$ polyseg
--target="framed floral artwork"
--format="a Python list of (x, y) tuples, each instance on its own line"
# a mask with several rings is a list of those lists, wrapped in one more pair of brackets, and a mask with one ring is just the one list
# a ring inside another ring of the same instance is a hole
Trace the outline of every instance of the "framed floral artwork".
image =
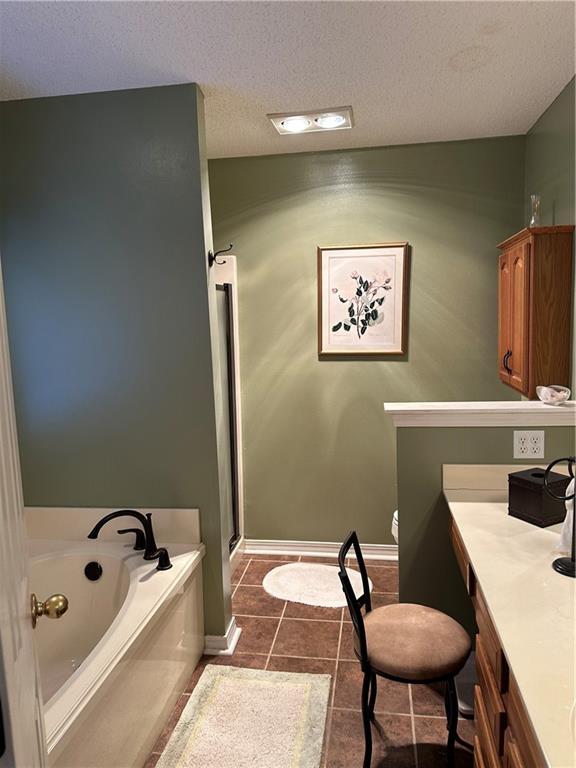
[(406, 350), (408, 281), (408, 242), (375, 245), (328, 247), (318, 247), (318, 351), (320, 357), (341, 356), (375, 356), (403, 354)]

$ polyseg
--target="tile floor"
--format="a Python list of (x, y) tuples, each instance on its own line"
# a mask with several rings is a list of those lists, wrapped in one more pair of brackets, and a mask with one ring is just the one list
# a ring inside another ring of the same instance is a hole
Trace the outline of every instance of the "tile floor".
[[(273, 598), (263, 590), (262, 581), (267, 572), (284, 562), (300, 560), (336, 564), (335, 558), (244, 556), (237, 564), (232, 579), (233, 588), (232, 607), (242, 633), (234, 654), (226, 657), (203, 657), (167, 723), (145, 767), (154, 768), (202, 671), (207, 664), (223, 664), (270, 670), (327, 674), (333, 676), (321, 768), (361, 768), (364, 748), (360, 703), (362, 675), (352, 647), (352, 629), (347, 610), (306, 606)], [(444, 768), (446, 764), (446, 730), (442, 691), (425, 686), (404, 685), (379, 678), (376, 708), (376, 724), (373, 729), (373, 751), (372, 768)], [(373, 608), (398, 601), (398, 571), (396, 563), (371, 561), (366, 565), (374, 585)], [(456, 768), (471, 768), (473, 762), (470, 753), (457, 748)], [(461, 719), (459, 734), (469, 742), (473, 739), (473, 723)]]

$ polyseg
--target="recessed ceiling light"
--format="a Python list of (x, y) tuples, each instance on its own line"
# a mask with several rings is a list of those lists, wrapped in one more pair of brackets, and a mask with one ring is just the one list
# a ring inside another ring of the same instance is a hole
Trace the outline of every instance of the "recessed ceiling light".
[(311, 122), (308, 118), (301, 116), (293, 116), (281, 121), (281, 124), (284, 130), (291, 133), (296, 133), (305, 131), (311, 124)]
[(318, 126), (323, 129), (334, 129), (343, 126), (346, 121), (345, 115), (340, 114), (327, 114), (316, 118), (315, 121)]
[(298, 133), (348, 129), (352, 128), (353, 124), (352, 108), (350, 106), (294, 113), (282, 113), (268, 114), (267, 116), (280, 134)]

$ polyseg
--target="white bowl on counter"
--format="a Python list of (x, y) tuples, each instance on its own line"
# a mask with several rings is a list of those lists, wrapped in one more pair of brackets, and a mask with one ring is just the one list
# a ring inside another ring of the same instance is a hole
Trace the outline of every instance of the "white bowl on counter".
[(571, 392), (569, 388), (558, 385), (550, 385), (546, 386), (537, 386), (536, 391), (538, 398), (544, 403), (548, 405), (557, 406), (562, 404), (570, 398)]

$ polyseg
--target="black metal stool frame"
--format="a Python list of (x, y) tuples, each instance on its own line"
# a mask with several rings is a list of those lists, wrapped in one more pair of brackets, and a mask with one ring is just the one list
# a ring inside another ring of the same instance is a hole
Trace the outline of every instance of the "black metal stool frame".
[[(360, 654), (356, 652), (364, 675), (361, 700), (363, 725), (365, 738), (365, 750), (363, 768), (370, 768), (372, 753), (372, 737), (371, 724), (374, 719), (374, 711), (377, 693), (377, 676), (405, 684), (429, 685), (435, 683), (445, 683), (445, 706), (448, 733), (447, 754), (449, 768), (454, 765), (454, 749), (456, 741), (468, 749), (473, 749), (472, 745), (462, 739), (457, 733), (458, 719), (458, 703), (454, 676), (445, 676), (417, 681), (401, 678), (373, 669), (369, 662), (363, 616), (361, 610), (364, 607), (367, 614), (372, 610), (368, 575), (356, 532), (352, 531), (347, 537), (340, 549), (338, 557), (339, 567), (339, 575), (359, 644)], [(360, 598), (356, 596), (347, 573), (345, 561), (351, 548), (353, 548), (361, 577), (363, 592)]]

